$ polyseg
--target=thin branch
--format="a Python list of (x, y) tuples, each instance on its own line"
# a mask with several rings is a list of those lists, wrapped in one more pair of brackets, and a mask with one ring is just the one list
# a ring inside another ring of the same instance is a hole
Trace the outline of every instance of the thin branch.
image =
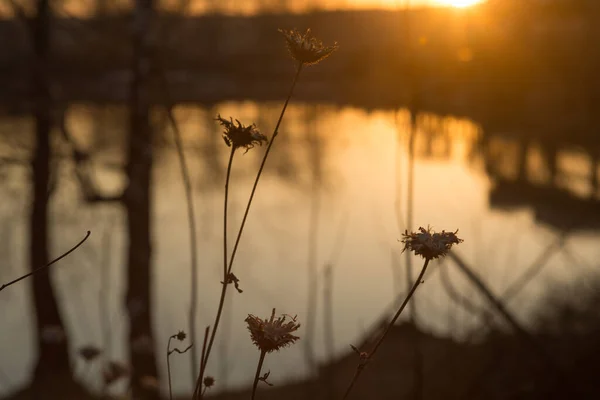
[(87, 240), (92, 233), (88, 230), (86, 236), (82, 240), (69, 250), (63, 254), (51, 261), (45, 265), (41, 266), (30, 272), (14, 280), (2, 285), (0, 288), (0, 292), (1, 291), (10, 286), (35, 274), (49, 267), (55, 263), (61, 260), (70, 254), (83, 244)]
[[(279, 128), (299, 77), (302, 67), (302, 63), (299, 63), (289, 92), (274, 130), (273, 135), (268, 145), (257, 174), (243, 217), (236, 239), (227, 270), (227, 277), (231, 274), (233, 263), (245, 225), (254, 196), (267, 159), (275, 139), (277, 137)], [(207, 348), (205, 357), (201, 361), (201, 373), (198, 377), (195, 390), (194, 399), (198, 398), (198, 396), (202, 397), (200, 387), (203, 377), (202, 372), (205, 368), (212, 349), (222, 312), (224, 301), (228, 287), (226, 279), (222, 289), (220, 304)]]
[(355, 351), (359, 353), (360, 359), (359, 365), (358, 365), (354, 375), (344, 395), (343, 399), (347, 398), (352, 390), (356, 382), (369, 361), (373, 358), (378, 349), (389, 332), (407, 305), (418, 287), (423, 281), (423, 277), (429, 264), (430, 259), (426, 259), (420, 273), (406, 297), (404, 301), (392, 319), (370, 353), (360, 353), (356, 348), (352, 346)]

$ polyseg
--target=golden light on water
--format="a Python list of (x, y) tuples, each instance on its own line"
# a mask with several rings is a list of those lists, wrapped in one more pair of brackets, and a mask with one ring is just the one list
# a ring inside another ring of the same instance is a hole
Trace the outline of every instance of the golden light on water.
[(483, 0), (435, 0), (435, 3), (439, 4), (441, 6), (450, 6), (459, 8), (463, 8), (476, 5), (483, 2)]

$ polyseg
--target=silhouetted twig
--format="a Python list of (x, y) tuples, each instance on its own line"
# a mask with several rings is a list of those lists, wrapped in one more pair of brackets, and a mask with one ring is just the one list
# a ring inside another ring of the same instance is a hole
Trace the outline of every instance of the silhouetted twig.
[(412, 286), (404, 301), (398, 310), (373, 348), (373, 350), (369, 353), (359, 352), (354, 346), (353, 349), (359, 354), (360, 360), (359, 364), (351, 381), (344, 395), (343, 399), (346, 399), (349, 395), (356, 382), (367, 364), (373, 357), (387, 335), (403, 311), (418, 287), (423, 282), (423, 278), (430, 260), (426, 258), (421, 271), (417, 279)]
[(88, 230), (86, 236), (82, 240), (69, 250), (60, 256), (51, 261), (45, 265), (41, 266), (30, 272), (14, 280), (2, 285), (0, 288), (0, 292), (6, 288), (39, 272), (59, 261), (69, 255), (79, 247), (88, 239), (91, 234)]
[(176, 339), (180, 341), (184, 340), (186, 336), (184, 332), (180, 331), (180, 332), (169, 337), (167, 347), (166, 353), (167, 361), (168, 383), (169, 389), (169, 399), (171, 400), (173, 399), (172, 392), (171, 367), (170, 369), (170, 356), (175, 352), (179, 354), (184, 354), (193, 347), (193, 342), (187, 347), (183, 350), (176, 348), (171, 349), (170, 345), (172, 339)]

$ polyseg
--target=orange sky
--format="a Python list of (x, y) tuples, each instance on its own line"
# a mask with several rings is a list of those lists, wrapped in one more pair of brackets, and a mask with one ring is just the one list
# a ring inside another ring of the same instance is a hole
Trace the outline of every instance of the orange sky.
[[(323, 8), (327, 9), (348, 8), (391, 8), (411, 6), (453, 6), (462, 7), (467, 6), (485, 1), (486, 0), (296, 0), (289, 2), (291, 8), (295, 11), (300, 12), (306, 9)], [(201, 13), (216, 8), (220, 11), (237, 14), (251, 14), (256, 12), (256, 2), (247, 0), (191, 0), (191, 11), (195, 13)], [(61, 3), (61, 10), (72, 16), (83, 17), (94, 13), (96, 8), (97, 0), (63, 0)], [(8, 2), (0, 2), (0, 16), (8, 18), (11, 14), (11, 7)], [(180, 0), (157, 0), (162, 4), (178, 4)], [(23, 0), (16, 0), (16, 2), (27, 3)], [(124, 5), (131, 2), (123, 1)], [(217, 8), (214, 4), (218, 4)], [(117, 2), (110, 2), (114, 4)]]

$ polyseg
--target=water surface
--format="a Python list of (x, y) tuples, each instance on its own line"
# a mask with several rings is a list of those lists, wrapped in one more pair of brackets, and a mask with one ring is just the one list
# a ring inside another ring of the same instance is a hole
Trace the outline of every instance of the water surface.
[[(336, 356), (347, 351), (349, 343), (357, 343), (406, 288), (407, 258), (398, 242), (404, 229), (415, 230), (420, 226), (456, 231), (465, 241), (456, 250), (496, 293), (502, 293), (559, 238), (560, 230), (539, 220), (532, 206), (498, 208), (490, 206), (490, 193), (495, 184), (479, 146), (484, 131), (474, 121), (430, 114), (420, 114), (415, 131), (414, 204), (411, 227), (407, 225), (409, 113), (404, 110), (372, 110), (316, 104), (291, 104), (255, 198), (234, 268), (244, 292), (230, 291), (220, 337), (208, 372), (216, 377), (219, 388), (244, 386), (251, 381), (258, 357), (243, 322), (248, 313), (267, 317), (275, 306), (278, 313), (297, 315), (302, 325), (299, 335), (306, 340), (308, 270), (318, 271), (316, 329), (313, 343), (319, 362), (328, 359), (323, 336), (323, 281), (326, 264), (333, 267), (333, 321)], [(89, 344), (105, 347), (113, 359), (125, 356), (126, 320), (122, 312), (124, 294), (125, 230), (123, 209), (114, 205), (87, 206), (82, 200), (67, 146), (57, 134), (55, 139), (57, 187), (51, 202), (53, 254), (57, 254), (79, 240), (89, 228), (93, 233), (87, 245), (51, 270), (74, 349)], [(229, 150), (221, 139), (215, 115), (232, 116), (246, 123), (255, 122), (264, 133), (272, 132), (281, 103), (236, 102), (219, 104), (210, 108), (188, 105), (176, 108), (191, 166), (199, 231), (200, 277), (199, 332), (213, 321), (220, 288), (222, 255), (222, 223), (224, 176)], [(158, 133), (154, 175), (154, 305), (156, 338), (162, 374), (166, 373), (162, 354), (168, 337), (187, 326), (190, 280), (189, 240), (183, 187), (171, 134), (162, 114), (156, 113)], [(118, 106), (73, 105), (69, 110), (67, 124), (81, 146), (92, 149), (96, 184), (105, 193), (119, 192), (126, 183), (119, 166), (123, 163), (126, 111)], [(3, 320), (0, 329), (0, 389), (5, 393), (26, 382), (35, 361), (29, 288), (25, 282), (2, 293)], [(477, 304), (486, 304), (450, 261), (434, 262), (416, 298), (419, 324), (428, 331), (463, 338), (481, 322), (449, 298), (438, 272), (444, 267), (457, 290)], [(559, 251), (552, 253), (541, 274), (508, 304), (526, 325), (546, 288), (554, 282), (568, 282), (591, 273), (600, 253), (598, 230), (572, 231)], [(27, 166), (3, 167), (0, 248), (5, 266), (0, 275), (4, 281), (25, 271), (29, 191)], [(231, 185), (229, 238), (233, 241), (264, 147), (235, 156)], [(266, 367), (274, 384), (306, 376), (303, 340), (296, 345), (267, 357)], [(0, 123), (3, 140), (1, 156), (27, 157), (30, 151), (32, 122), (28, 117), (6, 117)], [(584, 199), (592, 190), (585, 179), (569, 179), (589, 172), (588, 160), (580, 153), (561, 149), (558, 185)], [(190, 392), (189, 359), (179, 356), (173, 360), (175, 391)], [(506, 151), (519, 144), (508, 139), (494, 145), (505, 168), (515, 170), (517, 151)], [(109, 313), (110, 342), (102, 344), (103, 317)], [(88, 371), (76, 360), (80, 376), (95, 385), (94, 370)], [(420, 260), (412, 256), (412, 269), (420, 268)], [(532, 149), (529, 158), (535, 171), (536, 154)]]

